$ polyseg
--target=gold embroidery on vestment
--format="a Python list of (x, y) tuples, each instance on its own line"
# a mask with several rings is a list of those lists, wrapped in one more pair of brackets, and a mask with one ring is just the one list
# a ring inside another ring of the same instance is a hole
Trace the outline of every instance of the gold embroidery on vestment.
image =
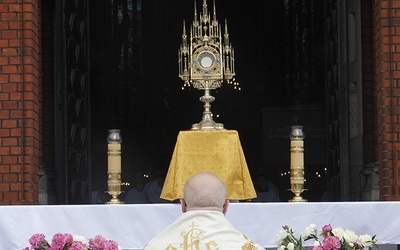
[(164, 249), (167, 250), (177, 250), (177, 248), (173, 247), (170, 243), (167, 248)]
[(209, 241), (211, 242), (206, 243), (207, 250), (219, 250), (218, 244), (214, 241)]
[(254, 246), (252, 242), (247, 242), (246, 244), (242, 246), (242, 250), (257, 250), (256, 246)]
[[(203, 230), (197, 227), (193, 221), (188, 232), (184, 231), (181, 234), (183, 241), (179, 246), (184, 250), (201, 250), (200, 245), (201, 241), (200, 240), (206, 231)], [(212, 241), (205, 243), (206, 249), (209, 250), (217, 250), (219, 249), (218, 245), (215, 241)], [(178, 248), (176, 248), (171, 244), (165, 249), (168, 250), (175, 250)]]

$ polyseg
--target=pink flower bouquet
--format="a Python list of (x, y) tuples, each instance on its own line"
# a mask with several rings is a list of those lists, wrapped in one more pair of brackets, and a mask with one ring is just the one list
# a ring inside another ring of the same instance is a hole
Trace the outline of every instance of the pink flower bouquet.
[(23, 250), (119, 250), (118, 244), (114, 241), (110, 240), (106, 240), (103, 236), (98, 235), (88, 241), (84, 237), (80, 236), (73, 236), (67, 233), (64, 234), (60, 233), (55, 234), (52, 239), (51, 244), (46, 240), (44, 235), (39, 233), (31, 236), (30, 240), (29, 238), (30, 247), (27, 247)]

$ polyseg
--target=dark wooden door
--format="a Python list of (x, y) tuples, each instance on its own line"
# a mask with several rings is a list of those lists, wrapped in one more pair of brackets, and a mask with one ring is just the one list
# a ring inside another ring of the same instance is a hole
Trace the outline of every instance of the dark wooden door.
[(326, 99), (327, 103), (326, 108), (327, 123), (328, 167), (328, 189), (331, 199), (338, 201), (343, 200), (348, 200), (350, 192), (349, 187), (350, 174), (349, 169), (349, 130), (348, 105), (347, 56), (347, 45), (346, 41), (347, 37), (346, 23), (340, 20), (346, 20), (346, 1), (330, 0), (325, 0), (325, 46), (326, 84)]
[(90, 196), (90, 107), (89, 47), (88, 16), (88, 0), (76, 0), (70, 1), (66, 0), (64, 1), (57, 1), (55, 11), (55, 51), (56, 91), (55, 95), (56, 103), (56, 156), (58, 203), (63, 204), (75, 204), (88, 203)]

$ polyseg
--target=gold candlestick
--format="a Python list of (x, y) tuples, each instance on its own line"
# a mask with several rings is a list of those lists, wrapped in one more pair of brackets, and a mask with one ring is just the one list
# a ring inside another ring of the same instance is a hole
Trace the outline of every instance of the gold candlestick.
[(295, 195), (292, 200), (289, 200), (289, 202), (305, 202), (308, 200), (301, 198), (301, 193), (305, 190), (304, 187), (304, 141), (303, 141), (305, 137), (303, 131), (303, 126), (291, 126), (290, 141), (291, 139), (290, 146), (290, 176), (291, 190)]
[(121, 193), (121, 172), (122, 174), (121, 167), (121, 144), (122, 140), (119, 129), (110, 129), (107, 140), (108, 144), (108, 192), (112, 197), (110, 201), (106, 204), (121, 204), (124, 203), (117, 198)]

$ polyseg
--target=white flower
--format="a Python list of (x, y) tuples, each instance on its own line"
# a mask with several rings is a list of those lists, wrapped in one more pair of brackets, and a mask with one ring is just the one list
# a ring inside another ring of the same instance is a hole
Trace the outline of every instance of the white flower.
[(344, 239), (343, 238), (344, 233), (345, 235), (345, 231), (340, 227), (336, 227), (338, 228), (334, 228), (333, 227), (332, 232), (335, 236), (339, 237), (340, 240)]
[(372, 246), (374, 242), (373, 241), (371, 236), (367, 234), (363, 235), (360, 235), (359, 237), (359, 241), (360, 239), (361, 243), (364, 247), (364, 248), (368, 248)]
[(73, 237), (73, 241), (80, 242), (83, 244), (88, 245), (88, 240), (83, 236), (78, 235), (74, 235)]
[(301, 239), (306, 239), (310, 237), (311, 235), (315, 235), (317, 229), (315, 224), (312, 224), (308, 225), (302, 233), (301, 237), (303, 238)]
[[(338, 227), (331, 229), (331, 226), (329, 225), (320, 229), (317, 228), (315, 224), (309, 224), (302, 233), (299, 238), (295, 237), (293, 229), (287, 226), (288, 225), (284, 226), (284, 230), (279, 231), (277, 235), (276, 234), (278, 248), (275, 250), (289, 250), (302, 249), (304, 250), (311, 245), (311, 242), (307, 244), (305, 242), (312, 239), (313, 247), (310, 248), (316, 248), (320, 249), (323, 244), (321, 243), (325, 236), (332, 235), (338, 237), (341, 245), (340, 249), (353, 250), (374, 250), (373, 248), (377, 241), (374, 236), (372, 237), (367, 234), (358, 236), (355, 232), (348, 229), (344, 230), (342, 227)], [(322, 239), (319, 237), (322, 236)], [(324, 229), (325, 231), (321, 230)]]
[(294, 245), (291, 241), (289, 244), (288, 242), (287, 249), (290, 250), (294, 250)]
[(355, 232), (352, 231), (347, 229), (344, 233), (343, 238), (347, 241), (345, 242), (352, 243), (356, 242), (358, 237), (355, 233)]
[(281, 246), (276, 249), (278, 250), (285, 250), (286, 247), (283, 245), (281, 245)]
[(284, 230), (280, 230), (282, 231), (279, 231), (276, 237), (279, 241), (281, 241), (288, 237), (288, 233)]

